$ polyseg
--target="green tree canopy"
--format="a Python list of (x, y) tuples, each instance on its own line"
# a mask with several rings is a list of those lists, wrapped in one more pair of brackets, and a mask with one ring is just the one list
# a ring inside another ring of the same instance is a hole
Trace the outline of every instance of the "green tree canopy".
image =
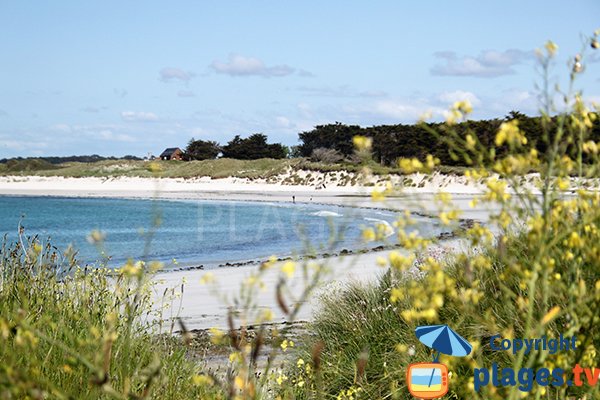
[(196, 140), (193, 138), (189, 141), (185, 151), (186, 159), (197, 160), (215, 159), (221, 151), (221, 147), (216, 141), (212, 141)]
[(279, 143), (271, 144), (267, 143), (267, 136), (261, 133), (256, 133), (244, 139), (237, 135), (222, 148), (223, 156), (227, 158), (242, 159), (249, 159), (270, 158), (279, 159), (287, 157), (287, 152), (285, 147)]

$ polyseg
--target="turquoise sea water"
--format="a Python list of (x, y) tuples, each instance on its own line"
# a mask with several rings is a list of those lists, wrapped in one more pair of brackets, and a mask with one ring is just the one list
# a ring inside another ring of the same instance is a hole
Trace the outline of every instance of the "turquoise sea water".
[[(344, 236), (333, 245), (334, 251), (361, 248), (360, 234), (363, 227), (372, 226), (379, 221), (391, 224), (394, 220), (394, 213), (386, 211), (308, 204), (240, 202), (186, 201), (95, 198), (36, 197), (0, 196), (0, 234), (7, 234), (9, 242), (16, 240), (19, 220), (24, 227), (27, 235), (37, 234), (44, 243), (50, 236), (53, 245), (62, 250), (71, 244), (79, 251), (79, 259), (89, 264), (100, 258), (98, 250), (86, 240), (92, 230), (99, 230), (106, 234), (105, 249), (111, 260), (108, 266), (117, 267), (130, 257), (142, 258), (148, 230), (157, 216), (163, 221), (154, 234), (148, 255), (149, 259), (167, 262), (176, 259), (182, 265), (202, 265), (209, 267), (230, 262), (264, 259), (271, 255), (284, 256), (304, 253), (307, 241), (321, 253), (330, 249), (319, 248), (326, 245), (333, 229)], [(434, 235), (442, 231), (430, 220), (423, 217), (415, 228), (425, 235)]]

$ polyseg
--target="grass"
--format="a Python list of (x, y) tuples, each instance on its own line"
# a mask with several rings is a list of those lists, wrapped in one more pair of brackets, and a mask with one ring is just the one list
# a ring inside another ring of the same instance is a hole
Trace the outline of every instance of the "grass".
[[(152, 168), (159, 167), (159, 176), (167, 178), (182, 178), (209, 177), (217, 179), (221, 178), (232, 177), (255, 179), (268, 179), (292, 170), (305, 170), (325, 173), (338, 172), (360, 173), (366, 165), (349, 163), (326, 164), (302, 158), (296, 159), (269, 159), (247, 160), (225, 159), (194, 161), (155, 161), (151, 163), (147, 161), (123, 160), (112, 160), (89, 163), (71, 162), (55, 165), (39, 160), (22, 160), (0, 165), (0, 175), (9, 176), (26, 176), (30, 175), (43, 176), (88, 177), (156, 177), (156, 171)], [(368, 166), (373, 174), (384, 176), (390, 174), (402, 174), (401, 169), (383, 166), (372, 161)], [(465, 169), (450, 167), (441, 167), (440, 171), (447, 174), (461, 173)]]
[(54, 168), (40, 169), (9, 169), (5, 166), (0, 168), (0, 174), (7, 175), (31, 175), (33, 170), (35, 175), (44, 176), (89, 177), (156, 177), (156, 171), (152, 169), (156, 167), (160, 170), (160, 176), (170, 178), (190, 178), (204, 176), (215, 178), (235, 177), (256, 179), (257, 178), (267, 178), (282, 173), (288, 168), (296, 164), (298, 160), (281, 160), (269, 159), (247, 160), (219, 159), (215, 160), (193, 161), (188, 162), (176, 161), (156, 161), (152, 163), (145, 161), (121, 160), (115, 160), (86, 163), (73, 162), (61, 164)]
[(168, 335), (158, 335), (157, 325), (146, 321), (153, 311), (149, 295), (149, 286), (139, 277), (122, 274), (111, 279), (103, 269), (79, 269), (76, 260), (69, 256), (62, 258), (50, 245), (42, 249), (36, 240), (2, 247), (0, 255), (0, 335), (2, 342), (0, 349), (0, 398), (5, 399), (143, 399), (178, 399), (201, 398), (209, 395), (209, 391), (196, 385), (193, 378), (199, 373), (199, 368), (187, 355), (187, 348), (181, 341)]
[[(425, 320), (411, 321), (402, 313), (415, 308), (419, 300), (414, 294), (415, 289), (434, 286), (431, 273), (425, 273), (420, 278), (390, 270), (376, 283), (350, 282), (339, 290), (326, 292), (320, 299), (318, 311), (308, 327), (296, 359), (312, 360), (315, 347), (322, 346), (320, 357), (321, 368), (319, 377), (311, 376), (291, 362), (287, 372), (291, 379), (308, 381), (303, 387), (282, 388), (282, 392), (296, 399), (312, 399), (318, 394), (326, 398), (334, 398), (352, 388), (360, 388), (359, 399), (411, 399), (405, 384), (405, 368), (412, 363), (432, 361), (431, 350), (420, 343), (414, 334), (415, 326), (426, 324)], [(489, 368), (494, 363), (503, 366), (513, 366), (514, 358), (507, 352), (491, 351), (488, 338), (499, 332), (504, 337), (527, 338), (534, 337), (523, 322), (523, 310), (518, 301), (507, 301), (508, 293), (524, 293), (522, 277), (514, 273), (515, 265), (528, 265), (531, 261), (526, 237), (519, 235), (509, 237), (504, 246), (486, 245), (479, 253), (463, 253), (447, 256), (440, 260), (444, 273), (455, 285), (457, 292), (472, 290), (475, 281), (479, 292), (484, 294), (477, 302), (469, 301), (466, 295), (457, 296), (443, 295), (444, 305), (439, 311), (439, 321), (451, 321), (452, 328), (464, 335), (474, 346), (474, 353), (468, 358), (442, 356), (440, 362), (447, 364), (453, 375), (448, 398), (509, 398), (509, 388), (485, 388), (483, 393), (473, 393), (472, 380), (474, 368), (480, 367)], [(600, 340), (596, 334), (597, 320), (576, 330), (569, 330), (569, 320), (585, 318), (594, 308), (592, 299), (573, 305), (573, 287), (568, 282), (564, 285), (557, 283), (549, 293), (537, 293), (541, 302), (542, 297), (547, 296), (550, 302), (571, 313), (567, 316), (547, 325), (548, 338), (558, 337), (559, 333), (576, 333), (581, 342), (580, 347), (600, 346)], [(551, 356), (543, 362), (535, 351), (523, 361), (535, 367), (552, 365), (570, 371), (570, 367), (579, 364), (595, 367), (596, 363), (585, 356), (585, 350)], [(591, 266), (583, 272), (584, 280), (576, 284), (592, 288), (600, 279), (600, 269)], [(554, 272), (567, 276), (574, 268), (567, 262), (560, 262)], [(482, 269), (473, 268), (472, 260), (483, 257), (491, 262), (490, 267)], [(568, 395), (582, 397), (590, 388), (569, 388)], [(558, 251), (568, 252), (568, 246), (560, 244)], [(598, 390), (592, 387), (592, 398), (598, 395)], [(394, 291), (401, 294), (399, 299), (394, 299)]]
[(0, 173), (4, 173), (8, 174), (15, 173), (34, 173), (38, 171), (45, 171), (57, 169), (58, 167), (44, 160), (38, 159), (29, 159), (27, 160), (9, 160), (8, 162), (0, 164)]

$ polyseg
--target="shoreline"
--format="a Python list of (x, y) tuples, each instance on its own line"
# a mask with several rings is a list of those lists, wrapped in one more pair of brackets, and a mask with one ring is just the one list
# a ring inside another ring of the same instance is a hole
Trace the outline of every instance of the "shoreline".
[[(437, 175), (432, 180), (418, 187), (410, 186), (401, 186), (402, 192), (388, 197), (385, 201), (377, 202), (372, 200), (371, 193), (379, 188), (375, 186), (342, 186), (331, 185), (325, 188), (305, 185), (290, 185), (238, 178), (213, 179), (205, 177), (189, 179), (175, 178), (135, 178), (123, 177), (105, 178), (87, 177), (77, 178), (53, 176), (0, 176), (0, 195), (72, 197), (178, 200), (248, 201), (261, 202), (293, 203), (293, 196), (296, 203), (343, 206), (394, 211), (408, 211), (425, 216), (430, 216), (426, 211), (433, 209), (433, 195), (441, 191), (451, 194), (458, 207), (465, 212), (464, 219), (481, 219), (477, 209), (469, 210), (468, 203), (473, 197), (482, 193), (481, 188), (466, 182), (464, 177)], [(423, 174), (414, 174), (415, 179), (423, 179)]]
[[(20, 177), (16, 180), (0, 176), (0, 195), (35, 196), (86, 197), (177, 200), (247, 201), (291, 204), (294, 195), (296, 203), (305, 203), (313, 205), (355, 207), (395, 212), (406, 211), (426, 217), (436, 214), (437, 205), (433, 195), (440, 190), (451, 191), (452, 187), (436, 187), (432, 185), (409, 190), (380, 202), (372, 201), (371, 192), (374, 188), (369, 186), (330, 186), (325, 189), (318, 189), (314, 187), (244, 182), (231, 178), (211, 180), (191, 180), (124, 178), (105, 180), (93, 178)], [(181, 317), (188, 329), (227, 328), (227, 304), (223, 303), (222, 298), (232, 299), (238, 294), (241, 286), (260, 265), (260, 259), (240, 267), (214, 268), (210, 270), (183, 268), (157, 273), (153, 279), (155, 283), (153, 298), (158, 302), (165, 293), (182, 289), (184, 293), (180, 299), (174, 299), (163, 318)], [(297, 264), (317, 263), (330, 269), (328, 277), (302, 308), (295, 321), (310, 321), (318, 303), (319, 293), (340, 289), (349, 281), (374, 282), (388, 269), (378, 266), (378, 259), (387, 257), (396, 248), (384, 248), (377, 251), (339, 253), (301, 260)], [(285, 256), (264, 276), (265, 291), (257, 295), (256, 306), (260, 309), (271, 309), (274, 313), (273, 323), (287, 322), (285, 316), (279, 309), (274, 291), (280, 278), (279, 266), (285, 262)], [(457, 208), (463, 211), (461, 219), (486, 221), (491, 211), (481, 207), (471, 209), (468, 204), (479, 190), (458, 185), (452, 197)], [(206, 272), (211, 273), (219, 284), (217, 297), (212, 289), (199, 283)], [(435, 246), (451, 250), (461, 247), (459, 239), (449, 238), (440, 242)], [(290, 282), (292, 292), (301, 293), (302, 278), (298, 272)]]

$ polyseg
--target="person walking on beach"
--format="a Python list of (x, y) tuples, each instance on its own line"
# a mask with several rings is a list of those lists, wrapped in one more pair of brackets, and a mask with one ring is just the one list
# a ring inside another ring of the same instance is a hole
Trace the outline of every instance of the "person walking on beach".
[(293, 195), (292, 198), (293, 203), (295, 204), (295, 195)]

